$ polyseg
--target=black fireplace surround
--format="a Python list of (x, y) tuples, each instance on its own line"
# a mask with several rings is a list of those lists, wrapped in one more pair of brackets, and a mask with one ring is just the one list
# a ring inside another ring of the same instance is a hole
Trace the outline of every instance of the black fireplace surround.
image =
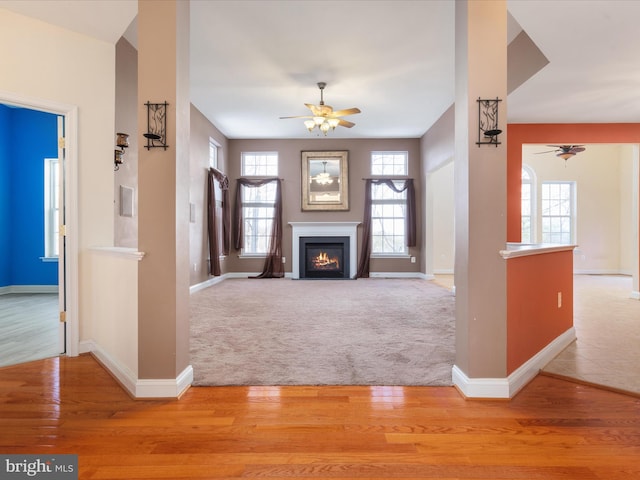
[(338, 236), (334, 237), (299, 237), (299, 254), (299, 279), (350, 279), (350, 257), (349, 259), (350, 239), (348, 236)]

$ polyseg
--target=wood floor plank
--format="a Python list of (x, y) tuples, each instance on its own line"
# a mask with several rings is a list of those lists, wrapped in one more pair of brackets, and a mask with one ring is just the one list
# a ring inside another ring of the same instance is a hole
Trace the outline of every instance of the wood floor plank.
[(611, 480), (640, 478), (640, 399), (540, 375), (510, 401), (464, 400), (454, 388), (417, 387), (214, 387), (190, 388), (180, 400), (132, 400), (91, 356), (54, 358), (0, 369), (0, 450), (4, 453), (78, 453), (80, 479), (185, 479), (267, 477), (273, 479), (345, 479), (534, 480)]

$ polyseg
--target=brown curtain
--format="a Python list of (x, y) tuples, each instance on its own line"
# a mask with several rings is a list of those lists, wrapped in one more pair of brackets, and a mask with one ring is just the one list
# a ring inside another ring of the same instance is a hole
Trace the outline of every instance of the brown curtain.
[(245, 178), (238, 178), (237, 185), (234, 218), (234, 246), (236, 250), (241, 250), (243, 246), (243, 240), (244, 220), (242, 214), (242, 186), (253, 187), (259, 187), (272, 182), (276, 182), (276, 190), (272, 228), (269, 246), (262, 273), (255, 278), (280, 278), (284, 277), (284, 268), (282, 262), (282, 236), (283, 232), (282, 221), (282, 205), (281, 182), (280, 178), (251, 179)]
[(405, 233), (407, 246), (412, 247), (416, 245), (416, 214), (415, 191), (413, 179), (404, 180), (404, 184), (401, 188), (395, 187), (398, 180), (388, 179), (366, 179), (365, 192), (365, 202), (363, 220), (363, 233), (362, 246), (356, 278), (369, 278), (371, 247), (371, 208), (372, 204), (371, 195), (371, 186), (374, 184), (384, 184), (396, 192), (400, 193), (406, 190), (406, 202), (407, 207), (406, 212), (406, 231)]
[[(211, 167), (208, 171), (208, 182), (207, 191), (208, 195), (207, 204), (208, 238), (209, 242), (210, 274), (214, 276), (221, 276), (221, 271), (219, 258), (221, 253), (225, 255), (229, 255), (230, 243), (230, 216), (229, 193), (229, 182), (227, 176), (218, 170)], [(221, 252), (219, 244), (218, 223), (215, 202), (215, 181), (217, 180), (222, 191), (222, 236), (223, 243)]]

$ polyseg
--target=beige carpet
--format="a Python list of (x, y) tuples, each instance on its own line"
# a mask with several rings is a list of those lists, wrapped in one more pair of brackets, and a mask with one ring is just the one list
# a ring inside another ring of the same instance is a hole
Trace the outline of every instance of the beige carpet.
[(191, 360), (194, 370), (194, 385), (451, 385), (451, 371), (455, 357), (455, 298), (450, 291), (429, 281), (414, 279), (373, 279), (354, 280), (229, 279), (191, 295)]
[(543, 369), (544, 373), (577, 380), (584, 383), (602, 386), (613, 390), (640, 395), (640, 301), (630, 298), (633, 287), (632, 277), (619, 275), (574, 275), (574, 323), (576, 331), (577, 341), (571, 344)]

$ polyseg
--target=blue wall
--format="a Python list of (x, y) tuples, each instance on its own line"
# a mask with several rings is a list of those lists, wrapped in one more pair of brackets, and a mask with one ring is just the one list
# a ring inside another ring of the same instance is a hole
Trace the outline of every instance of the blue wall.
[(44, 254), (44, 158), (57, 158), (57, 119), (56, 115), (19, 108), (3, 108), (9, 112), (6, 128), (0, 129), (0, 138), (6, 146), (4, 162), (0, 157), (0, 168), (4, 174), (9, 171), (8, 188), (9, 201), (5, 202), (9, 209), (8, 220), (0, 215), (3, 237), (8, 238), (9, 245), (8, 250), (0, 250), (10, 252), (8, 278), (0, 277), (6, 283), (0, 283), (0, 287), (8, 285), (58, 285), (58, 262), (42, 262)]
[(9, 172), (7, 135), (9, 126), (9, 108), (0, 104), (0, 287), (9, 285), (10, 273), (10, 251), (9, 232), (10, 228), (9, 221)]

